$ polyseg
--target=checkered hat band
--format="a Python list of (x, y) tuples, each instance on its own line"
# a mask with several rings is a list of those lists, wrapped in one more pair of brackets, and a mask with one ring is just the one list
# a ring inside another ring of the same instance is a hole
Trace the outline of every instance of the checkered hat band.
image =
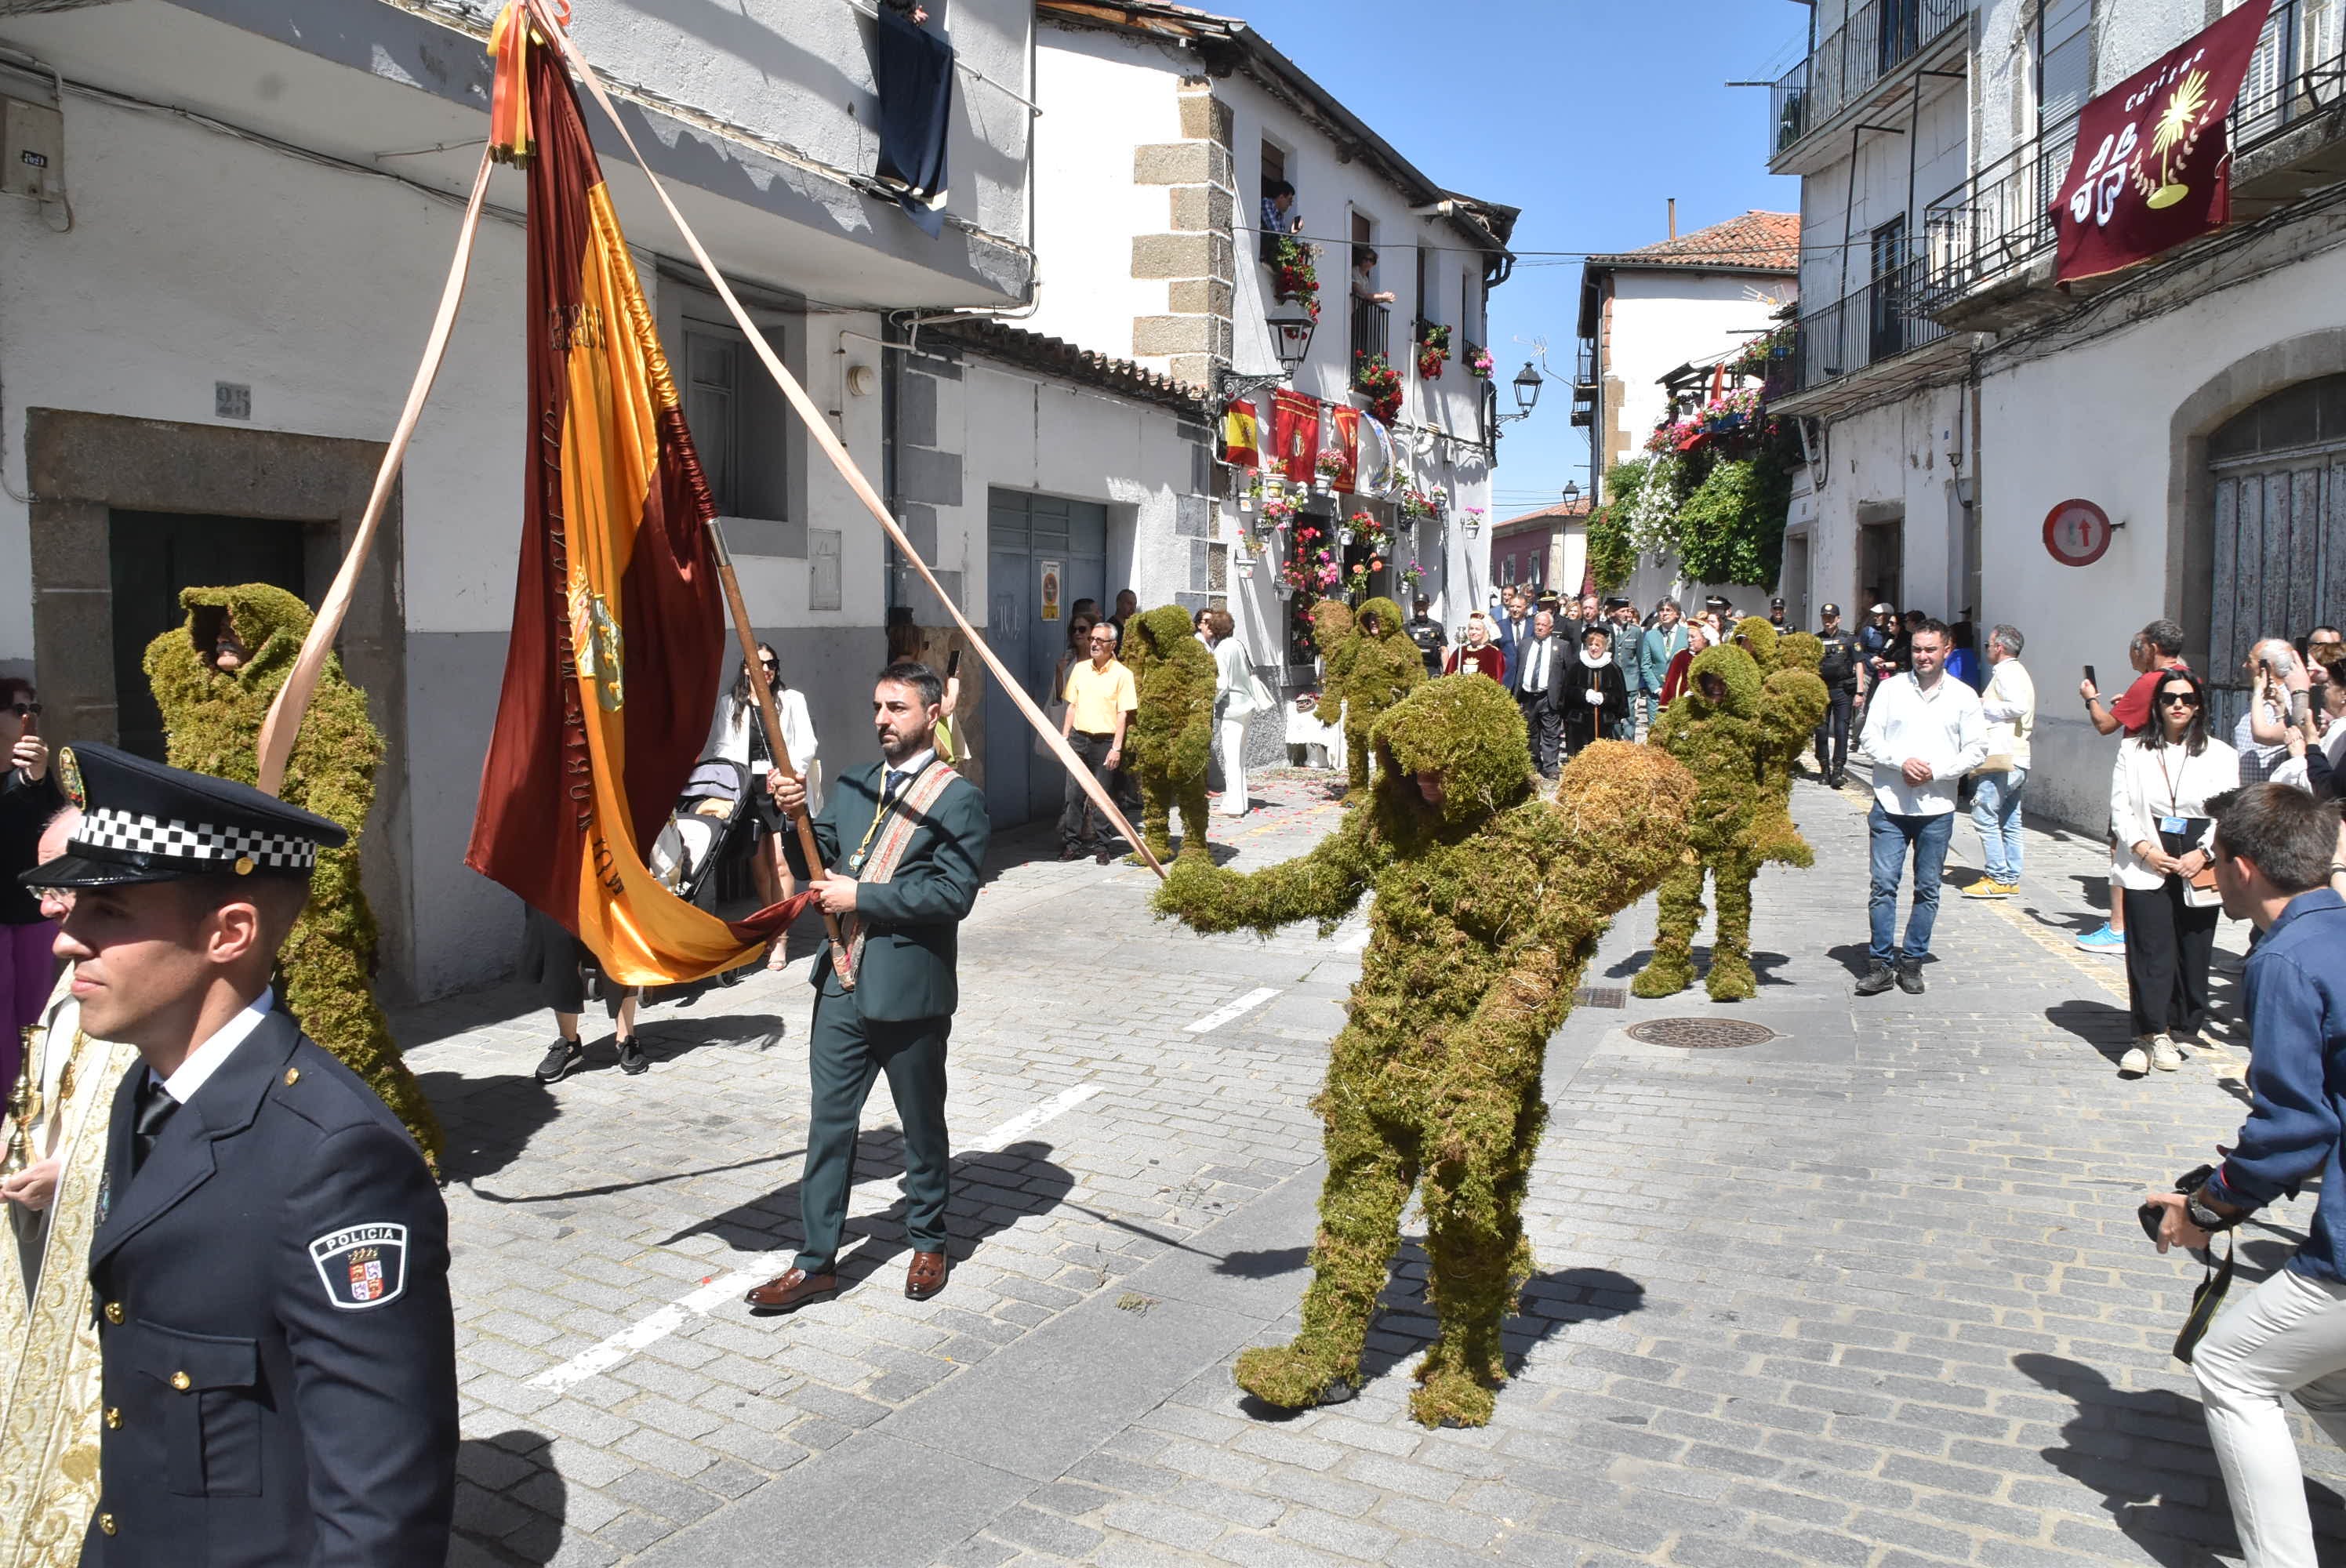
[(174, 860), (232, 864), (241, 857), (250, 857), (258, 868), (313, 870), (317, 845), (309, 840), (248, 830), (173, 820), (165, 824), (150, 815), (136, 815), (100, 807), (86, 814), (73, 842), (101, 850)]

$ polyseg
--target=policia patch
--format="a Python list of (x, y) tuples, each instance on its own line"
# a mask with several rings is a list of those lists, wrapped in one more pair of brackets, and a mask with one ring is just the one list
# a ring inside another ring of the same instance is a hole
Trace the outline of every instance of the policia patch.
[(347, 1227), (313, 1240), (308, 1247), (332, 1304), (338, 1308), (354, 1310), (382, 1306), (398, 1298), (404, 1289), (408, 1229), (404, 1225), (377, 1222)]

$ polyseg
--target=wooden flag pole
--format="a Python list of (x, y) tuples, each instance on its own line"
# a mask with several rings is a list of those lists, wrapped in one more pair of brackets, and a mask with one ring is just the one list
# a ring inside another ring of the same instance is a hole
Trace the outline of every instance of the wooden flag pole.
[[(758, 661), (756, 638), (719, 524), (713, 517), (708, 524), (721, 585), (745, 663), (752, 672), (750, 686), (757, 697), (759, 715), (774, 766), (788, 778), (802, 779), (790, 757), (784, 738), (771, 687)], [(790, 816), (812, 881), (821, 878), (828, 869), (811, 826), (811, 804)], [(826, 909), (822, 911), (826, 932), (837, 951), (845, 952), (844, 941), (838, 918)], [(751, 788), (763, 789), (763, 779), (751, 779)]]
[(444, 357), (458, 311), (494, 165), (485, 147), (459, 232), (452, 263), (422, 361), (377, 473), (366, 506), (341, 567), (318, 610), (296, 659), (264, 718), (257, 745), (257, 785), (272, 796), (280, 791), (300, 726), (345, 617), (415, 426)]
[(607, 117), (701, 270), (812, 439), (883, 532), (930, 587), (1007, 696), (1096, 807), (1161, 879), (1167, 871), (1098, 781), (945, 591), (807, 392), (784, 363), (742, 305), (654, 171), (594, 69), (548, 13), (546, 0), (524, 0), (531, 14)]

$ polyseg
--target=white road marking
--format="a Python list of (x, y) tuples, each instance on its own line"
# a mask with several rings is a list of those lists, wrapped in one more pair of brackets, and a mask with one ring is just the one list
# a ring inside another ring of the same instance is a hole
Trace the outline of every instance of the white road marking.
[[(528, 1380), (528, 1386), (558, 1393), (612, 1369), (636, 1353), (680, 1329), (694, 1317), (704, 1316), (789, 1268), (796, 1254), (783, 1250), (747, 1259), (744, 1267), (709, 1282), (685, 1297), (660, 1308), (568, 1360), (541, 1371)], [(1044, 1104), (1029, 1108), (981, 1135), (968, 1147), (996, 1153), (1059, 1115), (1101, 1093), (1097, 1085), (1086, 1084), (1071, 1087)]]
[(1233, 1021), (1280, 993), (1279, 988), (1259, 987), (1184, 1026), (1187, 1033), (1204, 1033)]

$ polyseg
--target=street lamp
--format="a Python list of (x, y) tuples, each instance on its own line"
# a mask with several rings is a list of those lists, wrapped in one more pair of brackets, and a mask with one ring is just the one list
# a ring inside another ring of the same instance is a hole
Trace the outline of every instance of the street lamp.
[(1581, 496), (1581, 489), (1576, 481), (1568, 481), (1562, 489), (1562, 497), (1567, 511), (1576, 506)]
[(1291, 380), (1305, 360), (1317, 321), (1308, 307), (1293, 301), (1280, 301), (1266, 310), (1264, 321), (1271, 332), (1274, 349), (1282, 369), (1277, 373), (1243, 373), (1225, 366), (1215, 366), (1213, 390), (1215, 404), (1226, 409), (1231, 402)]
[(1544, 382), (1534, 362), (1527, 361), (1511, 384), (1519, 412), (1511, 415), (1497, 415), (1494, 423), (1501, 425), (1529, 417), (1536, 403)]

